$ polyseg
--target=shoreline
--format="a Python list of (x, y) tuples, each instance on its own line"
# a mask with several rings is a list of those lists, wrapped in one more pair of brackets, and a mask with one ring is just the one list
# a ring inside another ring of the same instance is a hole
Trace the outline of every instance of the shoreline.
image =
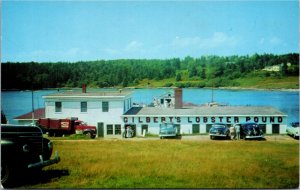
[[(266, 91), (273, 91), (292, 92), (300, 92), (300, 89), (279, 88), (263, 88), (245, 87), (215, 87), (214, 90), (247, 90)], [(178, 87), (106, 87), (104, 88), (88, 88), (91, 89), (173, 89)], [(73, 88), (51, 88), (37, 89), (33, 91), (50, 90), (65, 90), (80, 89), (82, 88), (75, 87)], [(32, 90), (24, 89), (1, 89), (1, 92), (18, 91), (30, 91)], [(211, 89), (213, 88), (207, 87), (201, 88), (193, 87), (190, 87), (182, 89)]]

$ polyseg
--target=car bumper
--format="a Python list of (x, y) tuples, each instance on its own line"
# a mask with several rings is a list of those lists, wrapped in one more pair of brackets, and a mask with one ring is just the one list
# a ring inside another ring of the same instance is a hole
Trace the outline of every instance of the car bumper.
[(53, 159), (45, 160), (44, 162), (42, 155), (40, 155), (40, 162), (35, 163), (31, 164), (28, 165), (28, 167), (29, 169), (40, 168), (54, 164), (58, 163), (59, 161), (60, 163), (60, 158), (57, 151), (55, 153), (55, 157)]
[(256, 136), (245, 136), (246, 139), (251, 139), (260, 138), (264, 138), (264, 136), (263, 135), (260, 135)]
[(172, 137), (176, 136), (176, 134), (160, 134), (159, 137)]
[(227, 137), (229, 135), (221, 134), (210, 134), (210, 136), (217, 137)]

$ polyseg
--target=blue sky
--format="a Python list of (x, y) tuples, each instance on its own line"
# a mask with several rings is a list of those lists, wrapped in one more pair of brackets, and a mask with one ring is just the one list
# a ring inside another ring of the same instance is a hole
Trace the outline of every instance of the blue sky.
[(298, 1), (182, 1), (53, 1), (4, 1), (2, 3), (2, 25), (1, 58), (2, 62), (13, 61), (23, 62), (27, 61), (48, 62), (67, 61), (71, 62), (92, 60), (125, 59), (129, 58), (140, 59), (148, 59), (157, 58), (162, 59), (178, 57), (183, 58), (187, 56), (198, 57), (205, 55), (218, 55), (222, 56), (233, 55), (251, 55), (255, 53), (261, 54), (266, 53), (281, 54), (299, 52), (299, 9)]

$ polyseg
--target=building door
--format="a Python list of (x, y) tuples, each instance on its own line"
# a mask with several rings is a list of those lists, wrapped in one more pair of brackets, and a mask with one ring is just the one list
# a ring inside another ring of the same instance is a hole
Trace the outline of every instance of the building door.
[(99, 122), (97, 125), (97, 133), (98, 137), (104, 137), (104, 126), (103, 122)]
[(193, 124), (192, 127), (192, 134), (199, 134), (200, 132), (200, 125), (198, 124)]
[(209, 133), (210, 128), (211, 130), (212, 124), (207, 124), (206, 127), (206, 132)]
[(127, 128), (131, 131), (132, 135), (131, 137), (135, 137), (136, 135), (136, 125), (134, 124), (125, 124), (124, 138), (125, 136), (125, 135), (127, 131), (126, 132)]
[(177, 129), (177, 135), (180, 135), (180, 127), (181, 129), (180, 124), (175, 124), (175, 126)]
[(277, 124), (272, 124), (272, 134), (279, 134), (279, 126), (281, 125)]
[(262, 130), (265, 135), (266, 133), (266, 124), (259, 124), (260, 129)]
[(145, 125), (145, 124), (141, 126), (141, 133), (142, 135), (144, 130), (145, 130), (145, 134), (148, 133), (148, 125)]

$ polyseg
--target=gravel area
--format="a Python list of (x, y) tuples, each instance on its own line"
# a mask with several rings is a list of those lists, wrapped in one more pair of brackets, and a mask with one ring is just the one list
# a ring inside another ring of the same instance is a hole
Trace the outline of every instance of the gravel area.
[[(175, 139), (162, 139), (165, 140), (175, 140), (192, 141), (211, 141), (209, 135), (195, 135), (193, 136), (182, 136)], [(287, 135), (268, 135), (266, 136), (265, 136), (264, 140), (269, 141), (292, 141), (299, 142), (299, 139), (295, 139)], [(126, 140), (131, 141), (131, 140), (135, 141), (150, 140), (160, 140), (160, 138), (158, 137), (142, 137), (128, 138), (124, 138), (117, 136), (113, 136), (115, 137), (106, 137), (102, 139), (105, 140)], [(224, 140), (220, 138), (221, 139), (217, 139), (217, 141), (232, 141), (230, 140), (224, 139)], [(253, 140), (257, 140), (259, 139), (255, 139)], [(242, 140), (243, 142), (243, 139)]]

